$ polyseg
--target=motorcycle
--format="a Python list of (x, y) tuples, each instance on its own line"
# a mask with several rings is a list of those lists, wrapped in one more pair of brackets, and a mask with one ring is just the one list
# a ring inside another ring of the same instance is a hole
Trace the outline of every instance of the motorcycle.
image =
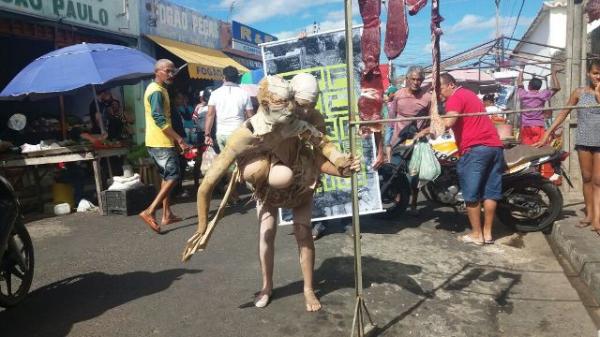
[(34, 256), (33, 245), (29, 234), (23, 222), (22, 216), (20, 212), (20, 204), (10, 183), (4, 178), (0, 176), (0, 306), (5, 308), (15, 306), (24, 299), (29, 291), (33, 279), (34, 267)]
[[(549, 147), (536, 148), (524, 145), (518, 145), (504, 150), (506, 170), (502, 178), (503, 198), (498, 203), (496, 214), (502, 223), (522, 232), (549, 231), (553, 223), (562, 212), (563, 198), (561, 192), (554, 183), (539, 174), (539, 168), (542, 164), (551, 163), (555, 169), (555, 173), (562, 176), (570, 184), (570, 180), (559, 164), (568, 157), (568, 153)], [(460, 156), (452, 135), (446, 134), (429, 142), (441, 166), (441, 175), (433, 181), (427, 182), (420, 187), (420, 191), (428, 200), (463, 210), (465, 206), (458, 182), (456, 166)], [(392, 161), (382, 166), (379, 171), (382, 200), (385, 211), (384, 217), (393, 218), (403, 213), (407, 208), (411, 192), (411, 185), (407, 174), (414, 143), (409, 140), (392, 148)]]

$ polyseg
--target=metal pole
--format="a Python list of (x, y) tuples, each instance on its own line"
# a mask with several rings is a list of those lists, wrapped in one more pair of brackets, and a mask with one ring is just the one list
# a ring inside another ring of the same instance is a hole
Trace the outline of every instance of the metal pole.
[(59, 99), (60, 112), (61, 124), (62, 137), (64, 141), (65, 140), (67, 139), (67, 126), (65, 113), (64, 96), (60, 94)]
[(499, 8), (500, 0), (495, 0), (496, 10), (495, 25), (496, 23), (496, 43), (495, 47), (496, 51), (496, 64), (499, 65), (500, 63), (500, 59), (498, 47), (498, 42), (500, 37), (499, 24), (499, 19), (500, 15), (499, 12)]
[[(360, 225), (358, 195), (358, 185), (357, 174), (353, 173), (351, 177), (352, 197), (352, 225), (353, 231), (354, 253), (355, 287), (355, 293), (356, 299), (351, 337), (354, 335), (354, 329), (356, 328), (358, 337), (363, 337), (365, 333), (363, 318), (363, 308), (367, 309), (364, 303), (363, 294), (362, 261)], [(352, 18), (352, 0), (345, 0), (345, 33), (346, 45), (345, 50), (347, 85), (348, 105), (350, 154), (355, 157), (356, 151), (356, 125), (352, 123), (355, 119), (355, 115), (356, 100), (354, 92), (353, 45)]]
[[(383, 119), (364, 121), (350, 121), (350, 124), (359, 125), (377, 124), (384, 123), (407, 121), (427, 120), (432, 118), (429, 116), (421, 116), (419, 117), (407, 117), (387, 119)], [(537, 111), (541, 108), (527, 108), (529, 109), (522, 109), (508, 110), (496, 112), (485, 112), (468, 114), (460, 115), (460, 118), (467, 118), (479, 116), (487, 116), (501, 114), (499, 115), (510, 114), (516, 114), (524, 112)], [(577, 109), (600, 108), (600, 103), (595, 105), (568, 106), (546, 107), (542, 108), (544, 110), (554, 110), (573, 109)], [(455, 118), (457, 115), (440, 115), (440, 118)]]
[(99, 123), (99, 126), (102, 134), (105, 134), (106, 132), (104, 124), (103, 125), (104, 121), (103, 118), (102, 118), (99, 106), (97, 94), (96, 90), (95, 85), (91, 85), (93, 94), (94, 96), (94, 100), (96, 109), (96, 113), (101, 116)]

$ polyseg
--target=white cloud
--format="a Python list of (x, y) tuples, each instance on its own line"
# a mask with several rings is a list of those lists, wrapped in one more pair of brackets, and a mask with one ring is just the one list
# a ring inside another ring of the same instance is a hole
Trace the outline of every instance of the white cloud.
[[(463, 31), (477, 29), (477, 30), (486, 29), (493, 29), (495, 38), (496, 17), (484, 17), (471, 14), (465, 14), (460, 21), (444, 30), (448, 33), (455, 33)], [(517, 19), (515, 16), (501, 16), (499, 19), (499, 24), (500, 32), (508, 36), (511, 33)], [(520, 17), (518, 24), (520, 26), (527, 26), (532, 22), (532, 18)]]
[[(344, 10), (335, 11), (331, 12), (324, 16), (323, 15), (324, 21), (320, 21), (316, 20), (319, 26), (319, 31), (322, 32), (339, 29), (343, 29), (345, 26), (345, 14)], [(283, 31), (273, 34), (280, 39), (285, 39), (294, 37), (298, 36), (302, 32), (313, 33), (313, 23), (294, 30)], [(357, 25), (361, 24), (360, 19), (354, 18), (353, 25)]]
[[(445, 55), (448, 55), (448, 53), (452, 53), (456, 51), (457, 51), (458, 47), (454, 45), (447, 42), (443, 40), (440, 40), (440, 52)], [(431, 53), (433, 45), (431, 42), (430, 42), (423, 47), (422, 51), (427, 53)]]
[(340, 0), (313, 0), (309, 1), (295, 0), (272, 0), (268, 1), (262, 0), (221, 0), (219, 7), (225, 9), (230, 8), (232, 3), (234, 4), (233, 18), (238, 21), (249, 24), (266, 20), (273, 17), (289, 16), (291, 20), (295, 16), (304, 14), (301, 12), (319, 6), (333, 3), (340, 4)]

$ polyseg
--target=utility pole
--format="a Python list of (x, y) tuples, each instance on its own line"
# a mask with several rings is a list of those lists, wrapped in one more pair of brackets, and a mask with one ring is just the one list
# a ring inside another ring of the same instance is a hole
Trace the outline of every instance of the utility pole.
[[(563, 94), (565, 105), (568, 100), (571, 92), (580, 86), (585, 83), (584, 67), (582, 67), (582, 61), (585, 57), (585, 49), (583, 46), (583, 37), (587, 35), (587, 26), (583, 21), (583, 6), (581, 0), (568, 0), (567, 4), (566, 51), (566, 64), (565, 71), (566, 83), (565, 90)], [(577, 126), (577, 113), (572, 113), (567, 116), (563, 125), (563, 148), (569, 150), (573, 148), (574, 140), (574, 133), (572, 132)], [(571, 156), (565, 163), (566, 169), (575, 182), (576, 189), (572, 190), (568, 186), (564, 186), (565, 190), (569, 192), (574, 192), (578, 190), (579, 173), (579, 165), (575, 156)]]

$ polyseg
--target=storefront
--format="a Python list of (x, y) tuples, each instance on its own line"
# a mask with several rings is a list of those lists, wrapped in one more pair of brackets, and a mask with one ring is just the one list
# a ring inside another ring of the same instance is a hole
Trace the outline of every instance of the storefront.
[[(137, 2), (124, 0), (112, 1), (82, 0), (74, 1), (44, 1), (40, 0), (18, 1), (5, 0), (0, 2), (0, 61), (4, 65), (0, 70), (0, 88), (4, 88), (13, 77), (28, 64), (40, 56), (56, 49), (83, 42), (94, 43), (108, 43), (136, 47), (139, 33), (137, 15), (129, 16), (130, 12), (137, 13)], [(2, 102), (0, 105), (5, 112), (25, 112), (32, 120), (38, 116), (57, 116), (59, 109), (57, 100), (40, 103)], [(68, 113), (84, 119), (92, 98), (92, 94), (65, 97), (65, 107)], [(124, 107), (132, 113), (136, 106), (142, 102), (128, 88), (114, 89), (114, 95), (118, 96)], [(10, 113), (0, 115), (0, 126), (4, 126)]]
[(276, 37), (235, 21), (231, 23), (223, 23), (221, 29), (222, 50), (229, 56), (246, 67), (252, 70), (262, 68), (263, 65), (261, 52), (259, 44), (277, 40)]
[(221, 50), (221, 39), (220, 30), (221, 22), (197, 12), (162, 0), (143, 0), (140, 18), (140, 49), (157, 59), (164, 58), (172, 60), (178, 68), (186, 64), (187, 71), (181, 71), (169, 89), (173, 97), (176, 93), (183, 93), (188, 99), (191, 105), (196, 103), (199, 92), (209, 86), (218, 86), (223, 78), (222, 69), (227, 66), (234, 66), (241, 72), (246, 72), (248, 69), (225, 54)]
[[(23, 68), (42, 55), (60, 48), (79, 43), (106, 43), (137, 47), (139, 33), (138, 14), (138, 2), (127, 0), (102, 1), (96, 0), (56, 0), (52, 1), (40, 0), (19, 1), (15, 0), (2, 0), (0, 4), (0, 61), (3, 65), (0, 69), (0, 90), (4, 88)], [(65, 95), (61, 109), (61, 100), (55, 97), (36, 101), (27, 100), (18, 102), (0, 100), (0, 133), (5, 138), (8, 132), (7, 121), (14, 113), (21, 113), (27, 117), (27, 128), (21, 132), (18, 143), (40, 144), (49, 140), (62, 141), (64, 136), (60, 110), (64, 111), (69, 125), (81, 125), (89, 123), (89, 107), (94, 98), (91, 91), (70, 95)], [(125, 113), (133, 115), (135, 110), (141, 106), (141, 96), (135, 91), (136, 86), (126, 86), (112, 89), (113, 94), (120, 102)], [(24, 161), (20, 165), (24, 168), (34, 161), (36, 167), (47, 164), (50, 173), (52, 167), (45, 156), (29, 162)], [(20, 170), (6, 169), (9, 161), (3, 160), (0, 166), (5, 174)], [(71, 157), (57, 158), (64, 162), (70, 161), (62, 159), (90, 159), (77, 153)], [(17, 153), (4, 153), (18, 158)], [(48, 186), (37, 180), (34, 184)], [(15, 139), (5, 139), (13, 143)], [(45, 177), (52, 179), (51, 173)], [(26, 183), (19, 188), (27, 188)]]

